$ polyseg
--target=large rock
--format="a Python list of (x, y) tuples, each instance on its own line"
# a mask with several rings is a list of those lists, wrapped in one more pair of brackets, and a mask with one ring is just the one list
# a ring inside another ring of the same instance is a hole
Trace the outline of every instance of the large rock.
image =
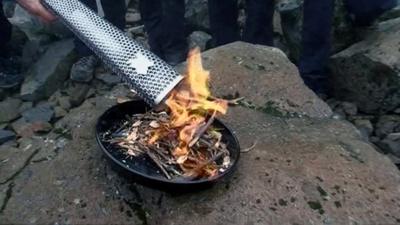
[(310, 116), (311, 117), (326, 117), (331, 115), (331, 111), (328, 105), (321, 100), (310, 90), (305, 86), (301, 78), (295, 65), (291, 63), (284, 53), (278, 49), (259, 45), (254, 45), (242, 42), (237, 42), (207, 51), (202, 54), (204, 60), (203, 63), (206, 69), (210, 69), (211, 85), (213, 91), (215, 95), (222, 97), (234, 98), (243, 97), (245, 102), (255, 107), (271, 113), (286, 114), (291, 113)]
[[(141, 186), (123, 178), (112, 171), (96, 145), (93, 129), (98, 117), (107, 108), (116, 102), (108, 98), (99, 97), (89, 99), (81, 106), (71, 111), (58, 125), (64, 129), (58, 132), (68, 138), (66, 145), (56, 149), (44, 146), (32, 152), (31, 147), (41, 146), (35, 144), (28, 148), (32, 155), (26, 160), (23, 168), (15, 175), (15, 170), (2, 172), (3, 187), (10, 193), (0, 217), (4, 223), (35, 223), (136, 224), (186, 224), (190, 225), (211, 224), (392, 224), (399, 222), (400, 182), (400, 173), (390, 160), (381, 155), (368, 143), (364, 142), (354, 127), (346, 122), (327, 119), (283, 119), (242, 107), (232, 108), (225, 120), (234, 129), (244, 149), (256, 142), (256, 147), (248, 153), (242, 155), (237, 171), (232, 177), (205, 191), (182, 195), (173, 195)], [(59, 137), (59, 134), (50, 134), (47, 143), (59, 142), (51, 138)]]
[[(392, 224), (399, 223), (400, 183), (400, 173), (390, 160), (376, 151), (373, 146), (363, 140), (359, 133), (350, 123), (326, 118), (322, 119), (277, 117), (267, 113), (241, 106), (232, 107), (224, 119), (233, 129), (244, 149), (256, 143), (252, 150), (242, 155), (235, 173), (228, 179), (223, 180), (210, 189), (188, 194), (169, 194), (142, 186), (122, 177), (112, 171), (96, 144), (94, 130), (98, 117), (120, 97), (129, 95), (127, 88), (121, 91), (88, 99), (56, 124), (57, 128), (42, 141), (34, 139), (40, 143), (25, 142), (16, 149), (8, 150), (0, 165), (8, 169), (0, 172), (0, 203), (1, 207), (0, 222), (7, 224), (112, 224), (157, 224), (161, 225), (184, 224), (190, 225), (217, 224)], [(265, 67), (275, 73), (253, 74), (261, 84), (266, 80), (276, 84), (278, 79), (285, 79), (292, 67), (281, 53), (273, 49), (242, 46), (244, 50), (251, 49), (248, 56), (242, 54), (242, 63), (251, 67), (253, 63), (261, 63), (257, 54), (265, 54), (277, 68)], [(225, 67), (213, 80), (219, 79), (232, 80), (229, 86), (218, 80), (214, 90), (231, 90), (235, 82), (242, 93), (258, 91), (253, 85), (240, 85), (246, 80), (236, 79), (237, 72), (251, 73), (231, 63), (231, 68)], [(227, 58), (229, 47), (213, 52)], [(207, 65), (213, 65), (212, 60), (221, 63), (218, 58), (208, 58)], [(20, 148), (28, 150), (20, 157), (12, 152), (20, 152)], [(22, 161), (17, 170), (10, 168), (17, 161)], [(286, 91), (295, 93), (300, 84)], [(302, 113), (302, 108), (294, 108), (298, 114)], [(296, 80), (295, 72), (291, 78)], [(297, 99), (292, 95), (284, 96)]]
[(356, 103), (360, 111), (368, 113), (385, 112), (395, 110), (400, 104), (400, 55), (399, 46), (400, 24), (400, 18), (381, 23), (374, 32), (371, 32), (364, 40), (337, 54), (331, 58), (331, 64), (334, 94), (338, 98), (342, 100), (347, 100)]
[(45, 53), (30, 69), (27, 75), (27, 78), (21, 88), (21, 98), (25, 100), (36, 101), (50, 97), (56, 90), (62, 86), (64, 82), (68, 77), (71, 66), (74, 61), (74, 45), (72, 40), (68, 39), (51, 44)]

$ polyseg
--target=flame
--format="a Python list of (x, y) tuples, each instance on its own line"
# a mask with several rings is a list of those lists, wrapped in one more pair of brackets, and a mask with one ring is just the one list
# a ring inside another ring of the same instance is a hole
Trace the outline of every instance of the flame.
[[(198, 48), (196, 48), (189, 53), (188, 60), (188, 64), (185, 78), (178, 88), (172, 91), (166, 102), (170, 112), (170, 120), (168, 125), (169, 129), (174, 129), (178, 131), (178, 146), (173, 150), (173, 154), (177, 159), (178, 163), (181, 164), (187, 160), (190, 149), (189, 144), (194, 137), (198, 128), (205, 124), (207, 116), (211, 114), (225, 114), (227, 111), (228, 105), (226, 101), (212, 97), (209, 88), (209, 72), (203, 69), (200, 52)], [(159, 129), (155, 131), (155, 132), (149, 142), (153, 143), (163, 136), (163, 131)]]

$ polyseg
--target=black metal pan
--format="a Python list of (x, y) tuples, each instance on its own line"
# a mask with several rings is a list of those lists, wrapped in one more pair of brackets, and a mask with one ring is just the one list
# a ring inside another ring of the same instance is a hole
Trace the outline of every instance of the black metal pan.
[(207, 178), (195, 180), (189, 180), (181, 179), (169, 180), (165, 178), (158, 168), (147, 156), (135, 157), (131, 159), (125, 157), (123, 153), (112, 145), (102, 140), (101, 135), (110, 129), (114, 125), (126, 120), (126, 116), (143, 113), (152, 109), (142, 100), (136, 100), (116, 105), (106, 111), (99, 119), (96, 126), (96, 136), (97, 142), (107, 158), (111, 163), (112, 167), (124, 176), (133, 181), (155, 188), (174, 192), (187, 191), (192, 191), (206, 188), (211, 186), (233, 172), (239, 159), (240, 153), (240, 148), (238, 140), (232, 132), (227, 126), (217, 119), (214, 121), (213, 126), (221, 130), (222, 136), (222, 142), (227, 143), (227, 147), (230, 153), (231, 161), (230, 167), (225, 171), (212, 178)]

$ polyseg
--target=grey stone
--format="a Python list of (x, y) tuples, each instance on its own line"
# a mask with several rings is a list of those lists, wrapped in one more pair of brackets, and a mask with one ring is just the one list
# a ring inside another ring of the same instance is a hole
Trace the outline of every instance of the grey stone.
[(0, 129), (0, 145), (8, 141), (14, 140), (16, 137), (15, 133), (9, 130)]
[(388, 140), (396, 141), (400, 141), (400, 133), (392, 133), (390, 134), (386, 137)]
[(400, 132), (400, 116), (396, 115), (385, 115), (380, 117), (379, 117), (378, 121), (375, 126), (376, 126), (375, 132), (378, 137), (383, 138), (389, 134), (395, 132)]
[(68, 110), (72, 107), (71, 103), (71, 99), (70, 96), (62, 96), (58, 98), (58, 103), (63, 109)]
[(94, 97), (96, 94), (96, 92), (94, 88), (90, 88), (87, 93), (85, 97), (86, 99)]
[(21, 100), (13, 98), (8, 98), (0, 102), (0, 123), (8, 122), (13, 120), (19, 117), (20, 116), (19, 109), (20, 106), (22, 102), (21, 101)]
[(341, 107), (346, 114), (346, 115), (350, 116), (354, 116), (357, 115), (358, 110), (357, 106), (353, 103), (347, 102), (342, 102), (339, 107)]
[(378, 21), (384, 21), (393, 19), (398, 18), (400, 17), (400, 3), (398, 3), (398, 6), (386, 12), (378, 18)]
[(370, 120), (356, 120), (355, 119), (354, 124), (360, 131), (364, 136), (368, 137), (373, 134), (374, 129), (373, 125)]
[(63, 117), (69, 113), (63, 108), (59, 106), (56, 106), (54, 109), (55, 115), (54, 113), (54, 118), (57, 119), (59, 119)]
[(23, 118), (28, 122), (36, 122), (40, 121), (45, 122), (50, 122), (54, 115), (54, 111), (52, 107), (48, 104), (43, 104), (38, 106), (37, 106), (22, 113)]
[(12, 128), (19, 137), (24, 137), (29, 138), (33, 136), (37, 133), (46, 133), (50, 131), (53, 128), (51, 124), (48, 122), (37, 120), (39, 121), (28, 122), (25, 118), (21, 118), (11, 124)]
[(128, 28), (127, 31), (128, 35), (132, 36), (130, 37), (144, 36), (145, 32), (144, 29), (144, 25), (139, 25), (141, 26), (137, 26), (130, 28)]
[(22, 53), (21, 64), (25, 67), (23, 68), (27, 68), (38, 60), (43, 53), (45, 52), (46, 48), (40, 41), (34, 40), (30, 40), (26, 42), (23, 48)]
[(96, 66), (98, 63), (98, 59), (94, 56), (87, 56), (81, 58), (75, 63), (73, 65), (71, 69), (70, 78), (72, 80), (78, 82), (86, 83), (90, 82), (93, 78), (94, 73)]
[(326, 102), (331, 108), (333, 110), (338, 106), (339, 106), (340, 103), (341, 102), (333, 98), (329, 98), (331, 99), (326, 100)]
[(338, 106), (339, 107), (337, 107), (334, 109), (334, 113), (342, 115), (344, 118), (347, 118), (346, 114), (343, 108), (342, 108)]
[(390, 134), (378, 144), (382, 149), (398, 157), (400, 157), (400, 133), (392, 133)]
[(106, 72), (98, 73), (96, 74), (96, 78), (100, 80), (106, 84), (110, 86), (113, 86), (119, 83), (121, 83), (121, 80), (118, 75), (112, 73), (108, 71), (104, 71)]
[(400, 35), (400, 18), (387, 21), (366, 36), (364, 41), (360, 42), (341, 52), (335, 55), (331, 58), (332, 80), (332, 87), (334, 96), (341, 100), (354, 102), (361, 112), (370, 113), (383, 113), (395, 110), (400, 104), (400, 91), (399, 87), (400, 83), (400, 55), (398, 38)]
[(53, 43), (48, 48), (46, 52), (30, 69), (27, 75), (27, 77), (21, 88), (21, 98), (28, 101), (38, 101), (50, 97), (58, 88), (62, 87), (64, 82), (68, 77), (71, 66), (74, 60), (74, 52), (73, 54), (74, 46), (73, 41), (69, 39)]
[[(15, 133), (19, 136), (25, 136), (24, 133), (25, 128), (29, 125), (25, 120), (26, 119), (21, 118), (15, 121), (11, 124), (11, 127)], [(30, 133), (29, 135), (31, 135)], [(28, 136), (27, 134), (26, 136)]]
[(61, 90), (58, 90), (52, 94), (48, 100), (48, 102), (55, 106), (58, 105), (59, 98), (60, 98), (64, 95), (61, 92)]
[(68, 89), (68, 94), (70, 98), (70, 102), (72, 107), (75, 107), (80, 105), (85, 99), (87, 94), (90, 89), (90, 86), (86, 84), (84, 84), (76, 83)]
[(19, 112), (22, 113), (32, 108), (33, 108), (33, 103), (31, 102), (23, 102), (19, 108)]
[(388, 155), (387, 153), (388, 158), (390, 158), (393, 163), (397, 165), (400, 165), (400, 157), (394, 156), (394, 155), (389, 153)]
[(293, 114), (304, 115), (315, 117), (329, 117), (332, 113), (330, 107), (305, 86), (295, 65), (291, 63), (285, 54), (280, 49), (265, 46), (257, 45), (241, 42), (237, 42), (206, 51), (202, 53), (203, 63), (204, 67), (210, 71), (211, 89), (216, 96), (230, 98), (244, 97), (244, 101), (251, 107), (257, 108), (267, 113), (285, 116)]
[(32, 128), (35, 133), (46, 133), (50, 132), (53, 128), (52, 124), (48, 122), (39, 121), (37, 122), (32, 123)]
[(141, 21), (141, 17), (140, 13), (136, 12), (130, 12), (126, 13), (126, 23), (129, 24), (136, 24), (140, 22)]
[(379, 137), (375, 136), (371, 136), (369, 139), (371, 143), (377, 144), (381, 139)]
[(199, 47), (201, 51), (202, 51), (206, 50), (207, 44), (212, 38), (212, 36), (205, 32), (201, 31), (195, 31), (189, 35), (189, 42), (190, 48)]
[(339, 108), (340, 109), (335, 109), (332, 115), (332, 118), (338, 120), (346, 120), (347, 116), (346, 118), (346, 115), (343, 110)]

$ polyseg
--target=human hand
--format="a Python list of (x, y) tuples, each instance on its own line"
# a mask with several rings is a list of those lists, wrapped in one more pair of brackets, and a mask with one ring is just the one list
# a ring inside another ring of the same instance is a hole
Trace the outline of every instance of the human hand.
[(46, 9), (45, 8), (41, 3), (40, 0), (17, 0), (17, 3), (31, 14), (38, 17), (44, 21), (47, 22), (51, 22), (55, 20), (56, 18), (53, 14)]

